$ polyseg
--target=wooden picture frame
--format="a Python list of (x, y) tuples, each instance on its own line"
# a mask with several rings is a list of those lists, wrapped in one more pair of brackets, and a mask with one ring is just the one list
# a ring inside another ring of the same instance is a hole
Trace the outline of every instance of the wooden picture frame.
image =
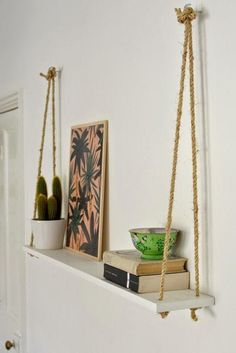
[(68, 210), (66, 243), (67, 248), (94, 259), (101, 260), (102, 254), (102, 244), (103, 222), (104, 204), (105, 182), (106, 159), (107, 141), (108, 121), (99, 121), (97, 122), (73, 126), (71, 129), (70, 160), (69, 165), (69, 181)]

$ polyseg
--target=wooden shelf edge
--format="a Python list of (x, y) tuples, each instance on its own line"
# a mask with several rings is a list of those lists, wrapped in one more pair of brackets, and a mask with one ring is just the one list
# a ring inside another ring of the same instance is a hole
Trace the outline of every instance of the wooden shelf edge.
[(193, 290), (189, 289), (188, 290), (184, 290), (165, 292), (163, 301), (157, 301), (157, 312), (173, 311), (180, 310), (195, 308), (203, 308), (211, 306), (215, 304), (215, 298), (212, 296), (202, 293), (201, 292), (199, 297), (196, 297), (195, 293)]

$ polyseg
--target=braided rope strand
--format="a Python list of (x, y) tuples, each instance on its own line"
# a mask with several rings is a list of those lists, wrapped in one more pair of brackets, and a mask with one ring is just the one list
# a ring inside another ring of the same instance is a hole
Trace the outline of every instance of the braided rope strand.
[(56, 140), (55, 133), (56, 135), (55, 117), (55, 77), (53, 77), (52, 80), (52, 136), (53, 154), (53, 175), (55, 178), (56, 174)]
[(181, 73), (179, 93), (178, 103), (176, 124), (175, 137), (173, 157), (172, 168), (171, 183), (170, 188), (169, 203), (167, 220), (165, 240), (163, 257), (161, 278), (160, 285), (160, 295), (159, 300), (163, 300), (164, 292), (164, 286), (167, 263), (168, 254), (170, 238), (170, 233), (172, 221), (172, 215), (175, 189), (176, 175), (178, 157), (178, 153), (180, 134), (181, 120), (182, 116), (183, 100), (184, 86), (186, 71), (186, 66), (188, 46), (188, 39), (189, 35), (187, 26), (185, 29), (183, 49), (182, 60)]

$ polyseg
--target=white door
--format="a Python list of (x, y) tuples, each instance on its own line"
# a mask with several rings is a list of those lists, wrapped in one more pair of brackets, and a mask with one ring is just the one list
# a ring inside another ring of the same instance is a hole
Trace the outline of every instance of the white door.
[(24, 240), (24, 224), (23, 161), (23, 147), (20, 110), (15, 107), (11, 110), (1, 112), (1, 99), (0, 101), (0, 353), (7, 352), (6, 343), (8, 341), (8, 348), (13, 352), (23, 352), (21, 348), (21, 336), (23, 328), (23, 307), (24, 307), (22, 295), (24, 288), (24, 261), (22, 248)]

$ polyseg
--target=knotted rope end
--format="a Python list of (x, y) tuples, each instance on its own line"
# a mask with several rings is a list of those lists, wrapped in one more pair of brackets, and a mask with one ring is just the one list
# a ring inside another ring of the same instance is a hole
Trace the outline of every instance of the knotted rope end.
[(197, 320), (198, 322), (198, 318), (196, 314), (196, 310), (199, 308), (192, 308), (191, 310), (190, 308), (191, 314), (191, 316), (192, 320), (196, 322)]
[(188, 21), (192, 21), (196, 18), (197, 14), (196, 13), (192, 7), (187, 7), (182, 10), (179, 8), (175, 8), (175, 10), (177, 17), (178, 22), (183, 24), (184, 23), (188, 20)]
[(44, 77), (45, 79), (49, 81), (50, 80), (55, 78), (57, 74), (56, 73), (56, 68), (54, 67), (49, 67), (47, 74), (48, 75), (46, 75), (42, 73), (40, 73), (40, 76)]
[(164, 319), (168, 316), (169, 312), (167, 311), (163, 312), (160, 312), (160, 314), (162, 318), (163, 319)]

